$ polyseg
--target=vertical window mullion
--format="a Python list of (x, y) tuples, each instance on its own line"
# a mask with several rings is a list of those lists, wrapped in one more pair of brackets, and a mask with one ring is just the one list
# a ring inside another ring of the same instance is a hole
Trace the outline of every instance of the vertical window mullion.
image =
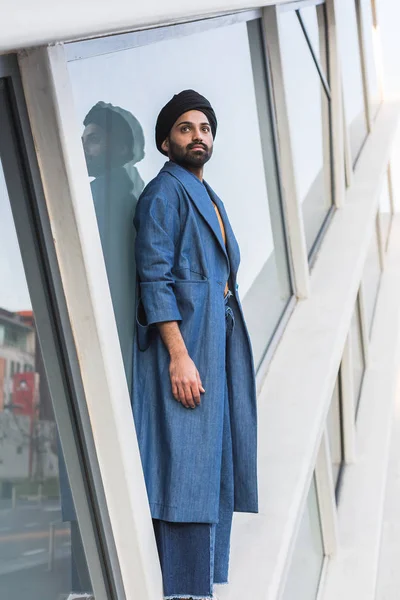
[(268, 55), (271, 67), (271, 76), (274, 92), (275, 108), (279, 143), (278, 152), (280, 159), (282, 187), (284, 191), (283, 196), (283, 203), (289, 235), (289, 244), (294, 273), (294, 284), (295, 292), (298, 298), (308, 298), (310, 280), (304, 227), (294, 174), (293, 155), (284, 85), (283, 76), (281, 51), (278, 26), (278, 10), (276, 6), (265, 7), (263, 14), (263, 27)]
[(365, 300), (365, 286), (362, 279), (360, 283), (359, 294), (359, 305), (361, 328), (361, 333), (362, 337), (364, 358), (365, 364), (365, 368), (367, 369), (369, 365), (369, 336), (367, 320), (367, 312)]
[[(327, 45), (329, 49), (327, 58), (328, 62), (329, 78), (331, 93), (331, 125), (332, 149), (334, 200), (335, 206), (339, 208), (344, 205), (346, 184), (345, 174), (352, 171), (350, 144), (346, 125), (344, 107), (344, 102), (337, 34), (337, 25), (334, 0), (327, 0), (324, 8), (326, 17), (326, 27)], [(349, 179), (347, 178), (349, 186)]]
[(340, 374), (340, 379), (342, 398), (342, 422), (343, 438), (344, 464), (353, 464), (356, 459), (356, 434), (355, 425), (356, 399), (354, 393), (354, 377), (352, 347), (351, 329), (348, 335), (343, 352)]
[[(340, 166), (336, 164), (334, 150), (334, 144), (333, 111), (332, 91), (330, 89), (329, 102), (324, 102), (324, 98), (322, 98), (323, 131), (323, 153), (325, 189), (331, 189), (332, 202), (334, 206), (340, 206), (341, 201), (336, 199), (336, 194), (337, 182), (335, 182), (335, 171)], [(321, 62), (329, 84), (332, 78), (330, 73), (332, 65), (330, 58), (330, 50), (328, 42), (326, 6), (323, 4), (316, 7), (319, 33), (319, 43), (321, 58)], [(321, 94), (325, 94), (325, 90), (321, 88)]]
[(368, 68), (366, 58), (365, 37), (366, 33), (364, 29), (362, 15), (362, 7), (361, 0), (355, 0), (355, 5), (357, 20), (357, 24), (359, 48), (361, 63), (361, 70), (363, 86), (364, 106), (368, 130), (369, 134), (372, 129), (372, 112), (371, 101), (369, 93), (369, 81)]
[(320, 513), (324, 551), (325, 555), (331, 557), (337, 553), (338, 545), (338, 527), (335, 488), (332, 472), (332, 464), (327, 432), (325, 431), (322, 438), (315, 469), (315, 476)]

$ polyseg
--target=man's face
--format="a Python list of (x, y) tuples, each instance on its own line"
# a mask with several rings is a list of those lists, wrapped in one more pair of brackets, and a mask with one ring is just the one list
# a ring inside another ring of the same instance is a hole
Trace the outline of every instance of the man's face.
[(167, 139), (163, 142), (162, 147), (168, 154), (169, 158), (173, 161), (185, 167), (201, 167), (211, 158), (213, 150), (213, 138), (210, 125), (208, 120), (204, 113), (196, 110), (192, 110), (182, 114), (173, 126)]
[(104, 173), (106, 166), (106, 160), (107, 138), (106, 133), (99, 125), (93, 124), (88, 124), (85, 128), (82, 136), (82, 140), (87, 166), (89, 176), (96, 177)]

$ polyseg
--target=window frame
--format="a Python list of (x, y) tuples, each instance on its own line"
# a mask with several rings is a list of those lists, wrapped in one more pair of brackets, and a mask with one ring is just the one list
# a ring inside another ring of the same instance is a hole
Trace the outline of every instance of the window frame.
[(389, 161), (387, 171), (385, 174), (385, 178), (387, 182), (389, 201), (390, 205), (389, 220), (389, 224), (387, 229), (386, 240), (384, 232), (382, 222), (382, 213), (379, 202), (378, 216), (379, 228), (379, 238), (381, 251), (382, 269), (383, 270), (385, 265), (386, 259), (386, 254), (390, 241), (391, 233), (393, 222), (393, 218), (395, 214), (394, 198), (394, 194), (392, 176), (391, 165)]
[[(269, 49), (272, 78), (274, 89), (275, 106), (280, 145), (279, 150), (282, 166), (283, 187), (286, 193), (284, 199), (289, 230), (294, 231), (292, 249), (297, 294), (300, 299), (309, 296), (310, 273), (314, 267), (324, 238), (337, 208), (343, 205), (345, 190), (344, 170), (340, 168), (344, 161), (344, 143), (342, 97), (339, 60), (336, 36), (335, 4), (330, 0), (314, 0), (303, 2), (292, 2), (264, 8), (266, 35), (266, 42)], [(324, 6), (325, 16), (324, 21), (327, 50), (327, 76), (330, 86), (331, 99), (327, 101), (330, 107), (328, 119), (329, 142), (330, 148), (331, 194), (332, 205), (311, 248), (307, 253), (305, 237), (304, 223), (293, 170), (294, 162), (287, 105), (286, 103), (278, 19), (281, 12), (297, 10), (310, 6)]]
[[(334, 486), (336, 503), (339, 503), (341, 485), (345, 464), (345, 449), (344, 426), (343, 392), (342, 373), (342, 366), (338, 370), (337, 381), (333, 389), (333, 393), (337, 385), (338, 390), (339, 412), (339, 426), (340, 442), (341, 460), (338, 469), (336, 480), (332, 477)], [(329, 432), (327, 426), (326, 432), (328, 443), (329, 445)], [(333, 462), (331, 456), (331, 468), (333, 472)], [(328, 416), (331, 409), (332, 405), (328, 409)]]
[(235, 24), (262, 18), (262, 8), (250, 10), (246, 10), (226, 15), (198, 19), (176, 24), (153, 27), (122, 34), (110, 35), (99, 38), (64, 43), (66, 62), (75, 61), (143, 46), (171, 39), (188, 36), (212, 29), (222, 28)]
[[(343, 105), (345, 136), (345, 153), (346, 169), (347, 187), (350, 187), (352, 179), (352, 174), (357, 165), (358, 161), (363, 150), (366, 142), (372, 130), (372, 125), (367, 77), (367, 69), (365, 51), (365, 33), (363, 29), (360, 0), (350, 0), (354, 6), (356, 21), (356, 26), (357, 44), (359, 51), (361, 80), (362, 86), (363, 108), (365, 118), (366, 130), (366, 134), (362, 143), (355, 156), (352, 155), (350, 128), (351, 124), (347, 123), (345, 115), (345, 101), (343, 92)], [(344, 91), (343, 72), (341, 75), (341, 86)], [(378, 110), (374, 120), (375, 120), (379, 112)], [(340, 47), (340, 41), (338, 43)]]
[(0, 112), (3, 124), (0, 139), (0, 154), (28, 287), (35, 316), (35, 321), (46, 366), (47, 379), (52, 392), (52, 400), (75, 506), (84, 546), (94, 594), (101, 598), (116, 598), (115, 592), (118, 579), (118, 565), (114, 574), (111, 568), (110, 559), (113, 547), (97, 464), (96, 456), (91, 437), (90, 419), (83, 400), (76, 353), (62, 291), (60, 275), (43, 194), (16, 56), (8, 55), (0, 58)]
[[(384, 262), (379, 221), (379, 210), (378, 206), (375, 214), (374, 225), (370, 239), (371, 244), (373, 236), (376, 236), (379, 266), (380, 269), (379, 274), (379, 278), (376, 290), (373, 307), (371, 315), (371, 321), (369, 324), (366, 306), (366, 301), (365, 297), (366, 293), (364, 278), (364, 270), (363, 271), (362, 278), (360, 283), (362, 308), (362, 319), (364, 322), (363, 326), (367, 334), (368, 343), (370, 342), (373, 330), (375, 316), (381, 283), (382, 281), (382, 276), (384, 269)], [(364, 264), (364, 268), (365, 270), (365, 262)]]
[[(363, 12), (364, 8), (363, 0), (354, 0), (355, 2), (359, 43), (361, 61), (361, 65), (365, 111), (367, 124), (368, 136), (372, 130), (373, 125), (377, 117), (382, 106), (383, 99), (382, 88), (382, 83), (379, 71), (379, 66), (376, 54), (376, 49), (374, 45), (374, 40), (371, 38), (372, 51), (378, 86), (379, 102), (376, 112), (372, 115), (372, 108), (373, 104), (370, 96), (369, 81), (370, 74), (368, 68), (366, 52), (366, 36), (370, 35), (364, 28), (365, 20)], [(365, 0), (365, 2), (369, 2), (371, 7), (371, 12), (373, 25), (376, 26), (376, 11), (372, 0)]]

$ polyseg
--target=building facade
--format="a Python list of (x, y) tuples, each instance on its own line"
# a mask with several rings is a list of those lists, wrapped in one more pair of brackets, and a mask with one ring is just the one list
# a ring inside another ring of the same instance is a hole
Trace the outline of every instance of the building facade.
[[(393, 439), (399, 349), (400, 261), (397, 170), (399, 103), (385, 85), (386, 56), (392, 54), (382, 42), (381, 18), (389, 30), (394, 0), (309, 0), (264, 2), (257, 7), (243, 0), (218, 5), (214, 0), (141, 4), (85, 0), (79, 4), (21, 1), (15, 6), (7, 2), (0, 23), (0, 461), (0, 598), (47, 600), (93, 597), (97, 600), (161, 600), (161, 576), (131, 410), (133, 336), (136, 323), (133, 213), (140, 193), (164, 163), (154, 144), (154, 125), (159, 110), (173, 94), (192, 87), (210, 99), (220, 122), (212, 161), (206, 166), (206, 179), (223, 199), (241, 249), (239, 291), (253, 346), (257, 378), (259, 421), (259, 515), (235, 514), (232, 543), (230, 584), (217, 591), (222, 600), (254, 597), (266, 600), (383, 600), (376, 588), (381, 579)], [(25, 421), (13, 394), (27, 393), (15, 364), (37, 382), (36, 410)]]

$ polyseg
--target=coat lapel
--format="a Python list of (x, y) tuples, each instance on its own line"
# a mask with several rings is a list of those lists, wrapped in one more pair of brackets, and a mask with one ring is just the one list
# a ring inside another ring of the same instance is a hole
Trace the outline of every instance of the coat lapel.
[[(182, 183), (191, 199), (200, 213), (211, 229), (221, 249), (228, 258), (227, 251), (222, 236), (221, 230), (217, 216), (208, 192), (209, 191), (211, 196), (219, 209), (222, 202), (219, 199), (215, 200), (215, 195), (206, 183), (204, 186), (197, 177), (182, 167), (172, 162), (167, 162), (164, 166), (162, 170), (167, 171)], [(221, 211), (221, 215), (225, 227), (226, 221)]]
[(227, 251), (230, 262), (230, 268), (233, 275), (235, 278), (240, 262), (240, 255), (238, 245), (231, 226), (223, 203), (210, 186), (205, 181), (204, 184), (209, 194), (219, 211), (224, 225), (227, 243)]

